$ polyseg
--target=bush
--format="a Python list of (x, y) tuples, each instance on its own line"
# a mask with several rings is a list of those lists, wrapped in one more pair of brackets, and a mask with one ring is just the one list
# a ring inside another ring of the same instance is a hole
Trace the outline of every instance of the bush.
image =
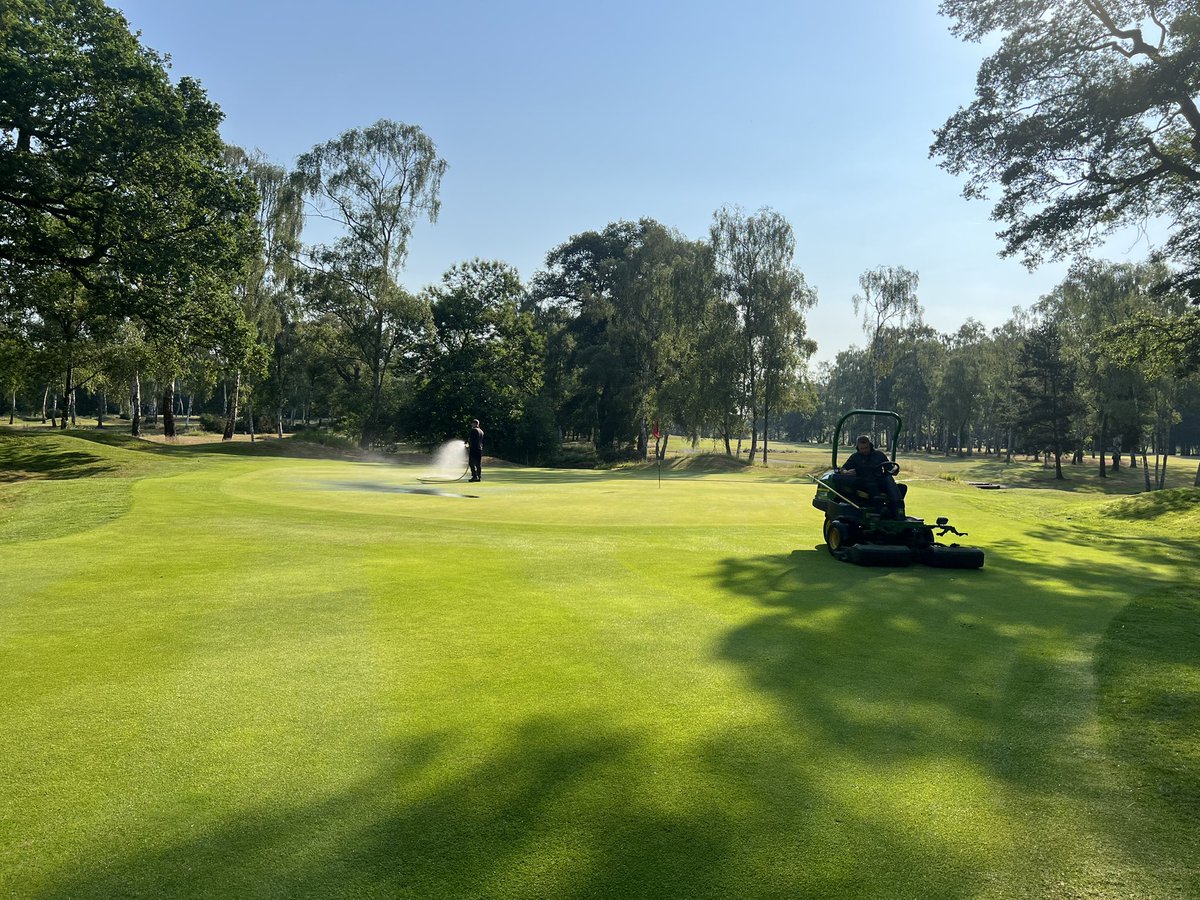
[(355, 441), (343, 435), (328, 431), (308, 428), (299, 430), (293, 433), (292, 440), (316, 444), (333, 449), (348, 451), (354, 451), (358, 449)]
[(587, 469), (596, 468), (600, 461), (592, 444), (588, 443), (572, 443), (561, 445), (556, 452), (548, 456), (546, 465), (553, 468), (580, 469)]
[(217, 434), (223, 434), (225, 425), (225, 416), (213, 413), (200, 413), (197, 419), (200, 429), (206, 432)]

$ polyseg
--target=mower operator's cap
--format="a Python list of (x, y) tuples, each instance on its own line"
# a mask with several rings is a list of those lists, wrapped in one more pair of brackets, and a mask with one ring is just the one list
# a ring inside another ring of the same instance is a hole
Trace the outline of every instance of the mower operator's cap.
[(855, 444), (865, 443), (873, 445), (873, 443), (870, 437), (866, 435), (861, 435), (857, 437)]

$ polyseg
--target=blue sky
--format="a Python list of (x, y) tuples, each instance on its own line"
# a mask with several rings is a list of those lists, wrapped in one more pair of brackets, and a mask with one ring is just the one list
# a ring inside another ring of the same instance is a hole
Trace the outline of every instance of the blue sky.
[[(970, 98), (982, 48), (953, 40), (933, 0), (843, 0), (839, 3), (616, 0), (602, 4), (539, 0), (400, 2), (281, 0), (114, 0), (147, 45), (172, 57), (174, 76), (196, 76), (225, 113), (224, 138), (290, 166), (299, 154), (349, 128), (388, 118), (421, 126), (448, 162), (438, 224), (420, 224), (411, 242), (405, 283), (414, 290), (439, 279), (448, 267), (476, 256), (509, 262), (527, 279), (544, 263), (546, 252), (574, 235), (622, 219), (652, 217), (694, 239), (706, 236), (713, 212), (725, 204), (775, 208), (791, 221), (797, 237), (796, 263), (819, 294), (808, 327), (824, 360), (862, 337), (850, 304), (860, 272), (879, 265), (904, 265), (919, 272), (927, 322), (953, 331), (970, 315), (993, 327), (1052, 288), (1067, 272), (1063, 263), (1028, 273), (1017, 260), (1001, 260), (989, 203), (963, 201), (959, 183), (927, 158), (933, 130)], [(1129, 239), (1110, 244), (1112, 258), (1142, 258), (1148, 248)]]

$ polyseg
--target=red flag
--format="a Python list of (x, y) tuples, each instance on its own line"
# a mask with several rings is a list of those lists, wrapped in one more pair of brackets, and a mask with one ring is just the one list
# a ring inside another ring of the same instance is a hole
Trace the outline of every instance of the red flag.
[(655, 422), (652, 427), (652, 434), (656, 440), (660, 437), (659, 427), (657, 422)]

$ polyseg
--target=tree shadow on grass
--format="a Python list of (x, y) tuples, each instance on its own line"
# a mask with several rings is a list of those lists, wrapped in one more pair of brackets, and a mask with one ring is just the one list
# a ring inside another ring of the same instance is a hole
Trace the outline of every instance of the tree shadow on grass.
[(364, 454), (354, 451), (346, 451), (300, 440), (268, 438), (252, 442), (242, 441), (215, 441), (200, 443), (179, 443), (151, 441), (113, 430), (107, 431), (68, 431), (70, 436), (86, 441), (138, 452), (179, 457), (221, 456), (343, 459), (361, 461), (367, 458)]
[[(1127, 557), (1174, 567), (1195, 554), (1191, 543), (1115, 539), (1110, 561), (1072, 552), (1072, 544), (1060, 540), (1053, 554), (1030, 561), (1028, 545), (989, 544), (987, 568), (976, 571), (859, 568), (838, 562), (819, 549), (721, 562), (714, 576), (722, 588), (763, 605), (762, 615), (728, 633), (717, 649), (718, 656), (736, 663), (759, 689), (779, 699), (781, 706), (828, 757), (883, 771), (898, 765), (936, 766), (952, 763), (1002, 783), (1017, 803), (1035, 808), (1071, 808), (1092, 822), (1097, 833), (1146, 872), (1171, 871), (1164, 884), (1187, 884), (1197, 841), (1179, 832), (1145, 841), (1157, 813), (1149, 804), (1132, 802), (1113, 785), (1113, 765), (1098, 760), (1087, 736), (1096, 718), (1091, 650), (1110, 617), (1135, 595), (1174, 583), (1129, 568)], [(1043, 842), (1024, 834), (1028, 852), (1067, 866), (1071, 843), (1045, 832)]]
[(116, 468), (111, 461), (84, 449), (69, 449), (58, 442), (52, 443), (39, 439), (39, 435), (27, 436), (15, 432), (4, 435), (0, 442), (0, 483), (26, 480), (32, 478), (59, 480), (74, 479), (97, 475), (112, 471)]
[[(507, 747), (464, 747), (441, 734), (398, 743), (382, 754), (377, 771), (335, 796), (315, 797), (280, 808), (252, 808), (231, 819), (214, 823), (147, 853), (130, 853), (84, 867), (41, 892), (43, 897), (184, 896), (245, 897), (402, 896), (406, 897), (703, 895), (727, 848), (724, 836), (697, 812), (664, 812), (620, 776), (632, 767), (633, 741), (616, 733), (582, 733), (568, 722), (546, 718), (525, 723)], [(176, 833), (189, 823), (173, 822)]]
[(1155, 592), (1130, 603), (1111, 622), (1096, 652), (1096, 672), (1099, 684), (1099, 715), (1108, 750), (1121, 760), (1143, 797), (1158, 805), (1167, 826), (1193, 835), (1196, 846), (1195, 860), (1200, 854), (1200, 743), (1200, 583), (1168, 591)]
[[(1098, 510), (1099, 515), (1105, 518), (1124, 520), (1147, 520), (1175, 514), (1191, 512), (1200, 509), (1200, 488), (1188, 487), (1137, 495), (1106, 504)], [(1169, 521), (1163, 524), (1170, 525)]]
[[(143, 835), (124, 834), (120, 847), (90, 847), (92, 855), (38, 891), (45, 898), (204, 896), (219, 897), (517, 897), (678, 898), (786, 896), (965, 896), (978, 884), (972, 864), (937, 843), (884, 829), (857, 810), (822, 798), (753, 734), (733, 730), (706, 743), (684, 779), (663, 765), (646, 764), (647, 735), (634, 736), (592, 721), (545, 716), (525, 722), (500, 746), (469, 745), (462, 735), (429, 735), (395, 743), (382, 752), (376, 770), (333, 795), (302, 798), (282, 806), (252, 805), (234, 816), (205, 824), (203, 808), (169, 821), (142, 820)], [(861, 843), (885, 853), (883, 860), (862, 853)], [(897, 858), (918, 867), (916, 873), (894, 868)]]

